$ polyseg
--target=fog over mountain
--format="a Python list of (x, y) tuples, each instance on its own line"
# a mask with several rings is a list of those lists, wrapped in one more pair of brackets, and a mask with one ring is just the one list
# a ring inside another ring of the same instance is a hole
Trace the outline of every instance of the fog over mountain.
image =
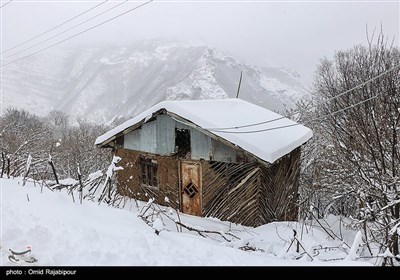
[(100, 123), (107, 122), (116, 117), (130, 117), (163, 100), (186, 99), (232, 98), (236, 96), (241, 70), (243, 75), (240, 91), (240, 98), (267, 108), (282, 112), (308, 93), (299, 75), (290, 69), (271, 67), (261, 67), (245, 64), (217, 49), (205, 46), (198, 46), (166, 40), (151, 40), (124, 46), (112, 46), (84, 47), (64, 49), (55, 49), (29, 58), (4, 68), (1, 82), (3, 87), (3, 110), (9, 107), (22, 108), (38, 115), (45, 115), (53, 109), (64, 111), (74, 119), (80, 117)]

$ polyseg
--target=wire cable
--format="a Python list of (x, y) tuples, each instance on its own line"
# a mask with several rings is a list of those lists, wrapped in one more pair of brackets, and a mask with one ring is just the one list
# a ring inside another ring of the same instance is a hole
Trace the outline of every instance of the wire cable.
[[(369, 83), (391, 72), (400, 67), (400, 63), (374, 77), (357, 85), (356, 86), (337, 95), (325, 100), (320, 102), (320, 103), (307, 108), (307, 110), (311, 110), (326, 103), (344, 95), (364, 86)], [(252, 123), (244, 125), (232, 127), (212, 128), (206, 128), (204, 129), (216, 131), (217, 130), (222, 132), (222, 130), (228, 130), (241, 128), (248, 127), (257, 126), (265, 123), (269, 123), (277, 121), (286, 117), (278, 117), (277, 118), (266, 121), (256, 123)], [(301, 113), (299, 112), (301, 111), (297, 110), (293, 112), (286, 116), (287, 119), (288, 118), (296, 114)]]
[[(293, 124), (292, 124), (280, 126), (269, 128), (257, 130), (245, 131), (232, 131), (214, 130), (210, 130), (210, 131), (222, 133), (244, 134), (252, 133), (256, 133), (274, 130), (286, 128), (295, 126), (303, 124), (295, 123)], [(310, 122), (313, 122), (318, 121), (327, 117), (335, 115), (339, 113), (358, 106), (371, 100), (375, 99), (380, 95), (378, 94), (376, 95), (364, 100), (357, 103), (341, 109), (327, 114), (323, 115), (311, 120)]]
[(5, 50), (0, 53), (3, 54), (10, 51), (15, 49), (28, 43), (48, 33), (52, 31), (81, 16), (93, 10), (109, 1), (110, 0), (106, 0), (102, 2), (101, 3), (94, 6), (71, 18), (46, 31), (35, 36), (15, 46)]
[(44, 43), (49, 41), (54, 38), (59, 36), (75, 28), (84, 24), (89, 21), (93, 20), (93, 19), (98, 17), (103, 14), (108, 12), (124, 4), (130, 0), (126, 0), (122, 2), (94, 16), (69, 28), (48, 38), (29, 47), (12, 54), (5, 57), (2, 59), (7, 59), (14, 56), (31, 49)]
[[(323, 101), (318, 104), (314, 105), (307, 109), (309, 109), (309, 110), (317, 107), (326, 103), (342, 96), (366, 85), (371, 82), (391, 72), (400, 67), (400, 64), (398, 64), (387, 70), (368, 80), (361, 83), (356, 86), (337, 95)], [(290, 115), (294, 115), (296, 113), (293, 113)]]
[(280, 117), (266, 121), (244, 125), (236, 126), (232, 127), (214, 128), (204, 128), (204, 129), (217, 131), (218, 130), (223, 130), (236, 129), (248, 127), (260, 125), (273, 122), (276, 121), (286, 118), (287, 117), (282, 116)]
[(0, 9), (1, 9), (12, 2), (14, 1), (12, 0), (9, 1), (1, 6), (0, 5)]
[(113, 20), (124, 15), (142, 7), (154, 1), (155, 0), (151, 0), (146, 2), (128, 10), (109, 19), (93, 26), (82, 31), (58, 42), (51, 45), (47, 47), (41, 49), (35, 52), (12, 61), (1, 65), (0, 68), (3, 67), (10, 65), (35, 55), (41, 52), (51, 48), (71, 39), (89, 31), (100, 26)]
[[(261, 122), (248, 124), (239, 126), (219, 128), (203, 128), (211, 131), (225, 133), (254, 133), (290, 127), (300, 125), (298, 122), (290, 125), (281, 126), (265, 129), (246, 131), (223, 131), (226, 130), (236, 129), (266, 124), (286, 118), (282, 116), (274, 119)], [(82, 34), (106, 23), (141, 7), (155, 0), (151, 0), (107, 20), (82, 31), (65, 39), (33, 53), (0, 66), (0, 67), (7, 66), (21, 60), (25, 59), (50, 48), (60, 44), (66, 41)], [(400, 63), (374, 77), (352, 88), (308, 108), (310, 110), (344, 95), (364, 86), (373, 81), (383, 76), (400, 67)], [(125, 0), (125, 1), (93, 17), (47, 39), (29, 48), (13, 54), (12, 56), (32, 48), (66, 32), (89, 21), (96, 17), (129, 1), (130, 0)], [(326, 117), (331, 116), (355, 107), (378, 97), (378, 94), (372, 97), (355, 104), (317, 118), (310, 121), (313, 122)], [(83, 13), (67, 21), (62, 24), (47, 31), (13, 48), (14, 49), (21, 45), (33, 40), (51, 31), (83, 14)], [(90, 11), (109, 0), (107, 0), (86, 11), (86, 12)], [(288, 117), (301, 112), (297, 110), (288, 115)], [(13, 1), (11, 0), (0, 7), (1, 8)], [(4, 53), (12, 49), (1, 52)], [(5, 58), (11, 57), (9, 56)]]

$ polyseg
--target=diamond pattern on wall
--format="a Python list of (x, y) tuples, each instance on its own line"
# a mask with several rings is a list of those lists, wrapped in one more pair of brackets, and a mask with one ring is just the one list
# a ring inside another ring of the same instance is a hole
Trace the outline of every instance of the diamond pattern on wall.
[(196, 186), (194, 185), (192, 181), (191, 181), (184, 187), (184, 191), (189, 197), (190, 198), (194, 198), (197, 194), (199, 192)]

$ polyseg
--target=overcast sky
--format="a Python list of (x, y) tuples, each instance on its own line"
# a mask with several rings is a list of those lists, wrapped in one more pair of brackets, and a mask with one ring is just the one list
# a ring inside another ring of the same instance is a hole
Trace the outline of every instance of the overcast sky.
[[(375, 27), (379, 30), (382, 23), (384, 33), (391, 39), (395, 38), (395, 44), (399, 46), (400, 7), (398, 1), (345, 1), (210, 1), (155, 1), (145, 6), (70, 40), (67, 44), (98, 44), (102, 42), (128, 43), (137, 40), (157, 38), (170, 38), (206, 44), (221, 49), (245, 62), (260, 65), (283, 66), (298, 71), (305, 79), (310, 79), (320, 58), (324, 56), (332, 58), (335, 50), (349, 49), (356, 44), (366, 44), (366, 25), (371, 33)], [(22, 1), (14, 0), (1, 9), (2, 37), (1, 44), (4, 51), (69, 19), (103, 1)], [(136, 6), (144, 2), (130, 0), (117, 8), (41, 46), (41, 48), (68, 37)], [(97, 14), (123, 1), (109, 1), (58, 30), (58, 32)], [(38, 42), (47, 36), (43, 36), (31, 44)], [(2, 6), (10, 0), (1, 0)], [(23, 53), (28, 54), (38, 47)], [(31, 46), (27, 44), (17, 50)], [(48, 36), (58, 33), (53, 31)]]

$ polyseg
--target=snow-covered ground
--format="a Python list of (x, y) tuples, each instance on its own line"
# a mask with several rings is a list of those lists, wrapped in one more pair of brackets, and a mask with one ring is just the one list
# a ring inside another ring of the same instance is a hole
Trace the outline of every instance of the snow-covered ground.
[[(207, 234), (204, 238), (194, 231), (178, 232), (179, 228), (174, 223), (176, 212), (167, 208), (165, 214), (156, 220), (152, 227), (146, 224), (138, 215), (139, 209), (133, 201), (128, 201), (123, 210), (85, 200), (80, 204), (72, 201), (72, 197), (65, 192), (52, 191), (29, 182), (23, 187), (21, 178), (14, 179), (0, 179), (1, 197), (1, 265), (15, 265), (8, 260), (8, 249), (19, 251), (25, 250), (27, 246), (32, 246), (32, 254), (38, 261), (34, 265), (43, 266), (92, 266), (163, 265), (186, 266), (277, 266), (332, 265), (349, 266), (372, 265), (361, 260), (356, 260), (356, 249), (349, 258), (350, 248), (341, 241), (331, 239), (320, 227), (291, 222), (275, 222), (255, 228), (244, 227), (240, 225), (234, 225), (211, 218), (202, 218), (180, 214), (183, 223), (197, 229), (217, 231), (230, 241), (226, 241), (220, 234)], [(350, 239), (354, 238), (355, 232), (342, 228), (342, 233)], [(291, 244), (295, 229), (299, 242), (299, 253), (296, 253), (297, 242)], [(344, 240), (350, 247), (353, 240)], [(155, 229), (161, 230), (158, 236)], [(32, 265), (27, 263), (21, 265)]]

